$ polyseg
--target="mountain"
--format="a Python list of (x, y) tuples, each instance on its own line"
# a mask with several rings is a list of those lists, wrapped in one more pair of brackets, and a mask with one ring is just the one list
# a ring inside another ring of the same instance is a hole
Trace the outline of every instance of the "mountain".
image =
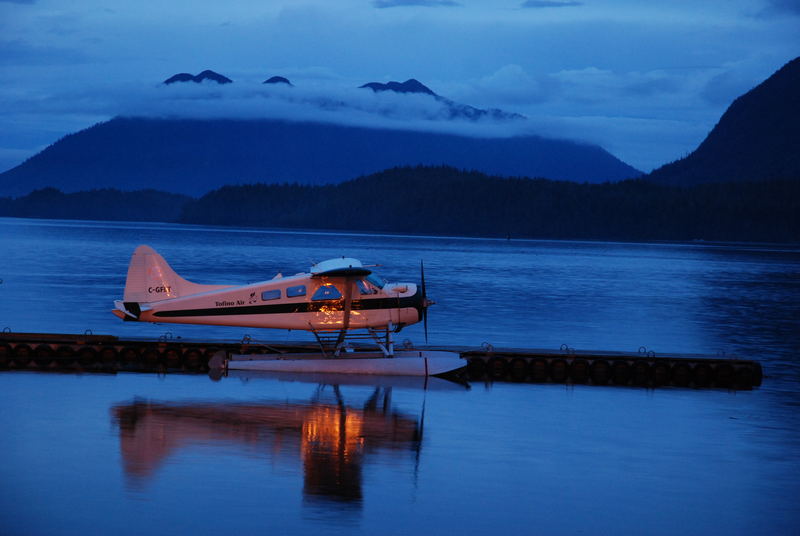
[(63, 138), (18, 166), (0, 174), (0, 195), (24, 195), (38, 188), (53, 186), (65, 192), (107, 188), (126, 190), (155, 189), (196, 196), (227, 184), (296, 182), (310, 184), (335, 183), (395, 166), (418, 165), (447, 165), (502, 176), (526, 176), (586, 182), (614, 181), (642, 174), (598, 146), (532, 136), (501, 138), (476, 138), (452, 134), (359, 127), (323, 123), (270, 120), (230, 120), (158, 119), (118, 117)]
[(210, 80), (218, 83), (219, 84), (228, 84), (233, 82), (232, 80), (222, 75), (211, 70), (205, 70), (197, 75), (193, 75), (189, 73), (178, 73), (163, 81), (163, 83), (167, 85), (180, 82), (191, 82), (200, 83), (206, 80)]
[(285, 84), (289, 86), (293, 86), (293, 85), (287, 78), (280, 76), (273, 76), (261, 83), (266, 84)]
[(753, 181), (779, 179), (800, 180), (800, 58), (796, 58), (785, 65), (766, 80), (734, 101), (698, 148), (687, 157), (659, 168), (645, 178), (649, 180), (665, 184), (682, 185), (722, 181)]
[(387, 83), (371, 82), (358, 87), (358, 88), (370, 89), (374, 92), (385, 92), (389, 91), (402, 94), (420, 94), (427, 95), (442, 104), (447, 112), (445, 119), (463, 119), (474, 121), (486, 118), (496, 121), (521, 120), (527, 119), (522, 115), (508, 112), (497, 109), (490, 109), (486, 110), (467, 105), (461, 104), (439, 95), (417, 80), (412, 78), (401, 83), (393, 80)]
[(386, 83), (370, 82), (359, 87), (362, 88), (368, 88), (376, 92), (391, 91), (398, 93), (420, 93), (434, 96), (438, 96), (429, 88), (415, 79), (410, 79), (405, 82), (401, 83), (394, 81)]

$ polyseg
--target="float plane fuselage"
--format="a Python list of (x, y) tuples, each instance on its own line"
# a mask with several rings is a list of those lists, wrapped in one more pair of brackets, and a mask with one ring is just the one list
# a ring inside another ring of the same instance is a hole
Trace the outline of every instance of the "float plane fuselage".
[(243, 285), (208, 285), (189, 282), (178, 275), (158, 253), (149, 246), (138, 246), (130, 260), (123, 300), (115, 301), (114, 314), (123, 320), (162, 323), (202, 324), (326, 332), (360, 329), (396, 331), (424, 319), (427, 306), (433, 303), (425, 297), (424, 280), (421, 288), (412, 283), (386, 283), (356, 259), (342, 257), (324, 261), (312, 266), (308, 272), (285, 277), (279, 274), (267, 281)]

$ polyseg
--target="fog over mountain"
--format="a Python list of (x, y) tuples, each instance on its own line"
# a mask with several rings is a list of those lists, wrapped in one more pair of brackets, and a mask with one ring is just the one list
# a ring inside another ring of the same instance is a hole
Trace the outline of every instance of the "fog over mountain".
[(535, 125), (519, 114), (475, 108), (440, 96), (416, 80), (385, 84), (369, 83), (359, 88), (301, 88), (282, 77), (267, 79), (277, 83), (240, 83), (209, 70), (198, 75), (172, 76), (176, 81), (148, 89), (126, 114), (63, 138), (18, 166), (0, 175), (0, 195), (23, 195), (38, 187), (56, 186), (66, 192), (97, 188), (139, 189), (154, 188), (197, 196), (222, 185), (249, 182), (284, 182), (317, 183), (338, 182), (391, 167), (407, 165), (448, 165), (504, 176), (526, 176), (589, 182), (615, 181), (642, 174), (596, 145), (543, 137), (535, 133)]
[(277, 119), (330, 122), (351, 125), (445, 132), (480, 137), (504, 137), (533, 134), (549, 137), (562, 137), (552, 131), (552, 124), (544, 127), (520, 114), (492, 108), (483, 109), (460, 103), (439, 94), (416, 79), (409, 79), (404, 82), (368, 82), (357, 87), (344, 87), (333, 84), (311, 85), (297, 85), (284, 76), (272, 75), (258, 85), (250, 81), (238, 81), (211, 70), (206, 70), (197, 75), (178, 73), (168, 78), (160, 85), (143, 91), (124, 108), (123, 116), (248, 119)]
[(270, 120), (116, 118), (64, 138), (19, 166), (0, 175), (0, 195), (23, 195), (36, 188), (54, 185), (66, 192), (103, 188), (134, 190), (151, 188), (198, 196), (223, 185), (253, 182), (314, 184), (338, 182), (399, 165), (447, 165), (505, 176), (530, 176), (579, 181), (600, 182), (627, 178), (641, 174), (599, 147), (529, 136), (506, 138), (480, 138), (410, 130), (369, 128), (322, 123)]

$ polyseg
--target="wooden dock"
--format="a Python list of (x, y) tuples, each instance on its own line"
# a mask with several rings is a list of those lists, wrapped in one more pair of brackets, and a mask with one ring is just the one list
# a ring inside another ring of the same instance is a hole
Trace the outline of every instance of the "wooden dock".
[[(637, 352), (580, 351), (564, 346), (557, 350), (498, 349), (485, 345), (479, 349), (436, 347), (424, 348), (459, 352), (465, 361), (468, 378), (473, 381), (501, 381), (647, 387), (651, 388), (667, 386), (699, 388), (751, 389), (760, 385), (763, 377), (761, 365), (755, 361), (696, 354), (659, 354), (643, 349)], [(204, 373), (209, 372), (209, 360), (220, 349), (230, 354), (254, 354), (310, 352), (318, 349), (315, 343), (268, 343), (253, 341), (247, 337), (239, 341), (197, 341), (169, 337), (121, 339), (112, 335), (13, 333), (8, 331), (0, 333), (0, 370), (67, 371), (112, 373), (119, 372), (171, 372)]]

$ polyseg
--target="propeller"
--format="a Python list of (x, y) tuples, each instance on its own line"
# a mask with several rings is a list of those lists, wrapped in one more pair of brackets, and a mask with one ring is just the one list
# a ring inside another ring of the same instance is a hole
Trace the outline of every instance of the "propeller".
[(420, 262), (421, 280), (421, 301), (422, 305), (421, 309), (426, 345), (428, 342), (428, 334), (427, 311), (428, 306), (436, 303), (427, 299), (426, 286), (424, 274), (424, 267), (422, 259)]

